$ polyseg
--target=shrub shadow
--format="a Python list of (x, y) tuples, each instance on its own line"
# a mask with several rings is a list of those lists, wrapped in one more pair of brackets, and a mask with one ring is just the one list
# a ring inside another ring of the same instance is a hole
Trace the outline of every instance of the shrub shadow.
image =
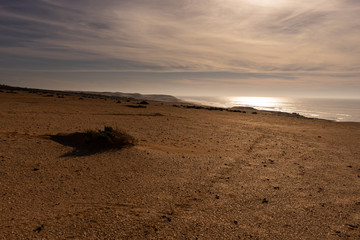
[(91, 131), (83, 132), (78, 132), (67, 134), (48, 135), (49, 138), (54, 141), (63, 145), (73, 147), (74, 150), (63, 155), (61, 157), (76, 156), (86, 156), (95, 154), (115, 149), (121, 149), (126, 147), (135, 146), (135, 139), (131, 136), (121, 131), (112, 129), (111, 127), (105, 127), (104, 130)]

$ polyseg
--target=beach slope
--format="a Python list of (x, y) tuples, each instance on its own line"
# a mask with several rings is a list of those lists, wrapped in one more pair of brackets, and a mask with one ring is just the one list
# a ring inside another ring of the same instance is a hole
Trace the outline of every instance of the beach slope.
[[(0, 239), (360, 239), (360, 123), (342, 123), (291, 116), (281, 116), (259, 111), (245, 111), (233, 112), (182, 107), (179, 103), (143, 102), (136, 100), (118, 100), (109, 98), (23, 91), (1, 91), (0, 96), (0, 190)], [(50, 136), (101, 129), (105, 126), (122, 130), (136, 139), (135, 146), (105, 151), (77, 151), (73, 147), (53, 140)]]

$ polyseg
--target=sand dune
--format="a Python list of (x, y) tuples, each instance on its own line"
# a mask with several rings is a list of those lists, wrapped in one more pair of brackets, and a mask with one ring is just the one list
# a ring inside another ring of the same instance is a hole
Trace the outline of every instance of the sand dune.
[[(0, 184), (1, 207), (0, 239), (360, 239), (360, 123), (338, 123), (328, 121), (276, 115), (259, 111), (255, 114), (191, 108), (181, 107), (179, 103), (164, 103), (151, 101), (143, 108), (131, 108), (126, 105), (139, 105), (137, 100), (123, 101), (119, 103), (114, 99), (86, 96), (80, 98), (76, 95), (62, 96), (37, 92), (17, 91), (11, 94), (4, 91), (0, 93)], [(125, 131), (137, 140), (137, 144), (133, 147), (85, 155), (71, 155), (73, 148), (56, 142), (45, 136), (61, 133), (66, 134), (101, 129), (105, 126), (111, 126)]]

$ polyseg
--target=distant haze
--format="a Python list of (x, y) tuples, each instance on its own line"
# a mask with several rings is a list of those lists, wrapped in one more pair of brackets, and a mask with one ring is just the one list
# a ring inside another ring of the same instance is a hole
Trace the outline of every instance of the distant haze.
[(112, 91), (164, 94), (179, 96), (260, 96), (360, 98), (360, 1), (356, 0), (196, 0), (101, 0), (61, 0), (39, 0), (25, 1), (3, 0), (0, 5), (0, 83), (16, 86), (65, 90)]

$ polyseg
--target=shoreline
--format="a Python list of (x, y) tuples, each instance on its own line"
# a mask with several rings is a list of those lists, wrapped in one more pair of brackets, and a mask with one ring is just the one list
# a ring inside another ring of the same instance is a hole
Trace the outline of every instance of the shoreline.
[[(187, 104), (191, 106), (192, 108), (199, 109), (214, 110), (225, 111), (236, 112), (236, 110), (240, 110), (240, 112), (244, 111), (261, 112), (267, 114), (290, 117), (300, 118), (314, 120), (319, 120), (333, 122), (342, 122), (346, 123), (346, 121), (339, 121), (328, 119), (318, 118), (312, 117), (308, 117), (295, 112), (291, 113), (282, 111), (260, 110), (253, 107), (242, 106), (228, 107), (230, 108), (222, 107), (217, 107), (205, 104), (202, 104), (184, 100), (179, 99), (181, 100), (183, 104)], [(356, 122), (348, 121), (348, 123), (358, 123)]]
[[(237, 105), (232, 107), (225, 107), (219, 105), (227, 105), (223, 104), (214, 102), (211, 104), (208, 100), (203, 103), (199, 100), (191, 100), (181, 99), (182, 101), (191, 103), (197, 105), (211, 107), (215, 107), (227, 109), (235, 108), (239, 107), (240, 108), (251, 108), (257, 111), (269, 112), (275, 114), (286, 115), (296, 117), (296, 116), (311, 119), (316, 119), (329, 121), (336, 122), (341, 122), (356, 123), (360, 122), (360, 119), (356, 118), (358, 115), (354, 115), (351, 117), (357, 120), (343, 120), (342, 116), (344, 116), (344, 114), (339, 114), (342, 112), (334, 112), (330, 116), (329, 113), (324, 112), (329, 117), (321, 116), (325, 114), (321, 112), (319, 108), (317, 111), (310, 111), (304, 112), (303, 110), (299, 110), (299, 112), (295, 111), (286, 111), (280, 110), (262, 109), (267, 107), (261, 107), (257, 108), (256, 106), (254, 107)], [(359, 99), (339, 99), (345, 101), (359, 101), (359, 105), (360, 103)], [(309, 98), (300, 99), (302, 98), (297, 98), (297, 100), (309, 100)], [(314, 98), (315, 102), (316, 101), (325, 99), (318, 99)], [(333, 101), (337, 99), (327, 99)], [(345, 114), (345, 116), (349, 117), (350, 115)], [(296, 101), (296, 98), (292, 99)], [(358, 110), (353, 109), (357, 112)], [(207, 97), (210, 98), (212, 97)]]
[[(0, 89), (7, 91), (24, 91), (32, 93), (52, 94), (76, 96), (85, 97), (97, 97), (112, 100), (117, 100), (119, 101), (124, 100), (128, 101), (132, 100), (136, 100), (140, 101), (145, 100), (170, 103), (176, 104), (180, 104), (185, 106), (189, 106), (193, 105), (193, 108), (198, 109), (214, 110), (234, 112), (238, 110), (243, 111), (247, 111), (269, 113), (275, 115), (283, 116), (300, 118), (317, 120), (321, 120), (333, 122), (339, 122), (358, 123), (351, 121), (339, 121), (327, 119), (312, 117), (308, 117), (295, 112), (292, 113), (280, 111), (262, 110), (257, 109), (253, 107), (240, 106), (230, 107), (218, 107), (184, 100), (176, 97), (170, 96), (171, 97), (177, 99), (176, 101), (165, 101), (161, 99), (152, 98), (154, 99), (148, 99), (140, 94), (132, 94), (135, 96), (131, 96), (131, 94), (124, 93), (125, 96), (121, 96), (111, 95), (111, 93), (102, 94), (101, 92), (96, 92), (86, 91), (88, 92), (80, 91), (52, 90), (30, 88), (16, 87), (5, 85), (0, 85)], [(150, 95), (153, 96), (167, 96), (169, 95)]]

